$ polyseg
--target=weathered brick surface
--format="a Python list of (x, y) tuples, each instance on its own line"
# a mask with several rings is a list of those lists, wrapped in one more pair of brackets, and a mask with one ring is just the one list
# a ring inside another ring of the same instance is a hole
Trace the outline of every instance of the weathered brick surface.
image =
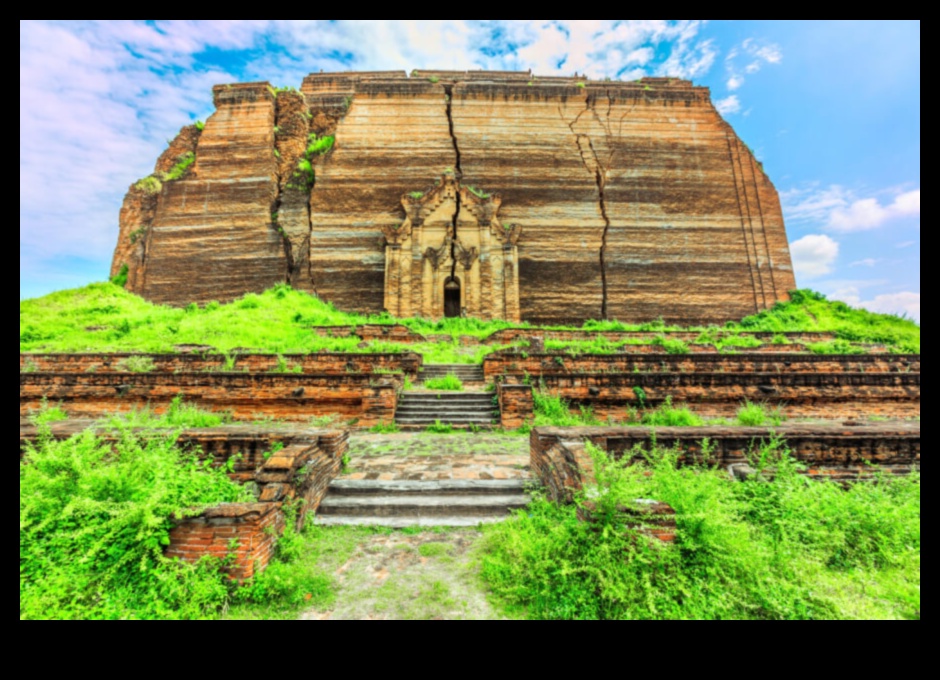
[[(166, 551), (167, 556), (195, 561), (206, 555), (232, 559), (231, 575), (239, 579), (247, 578), (266, 567), (284, 523), (284, 503), (295, 505), (298, 529), (309, 512), (315, 511), (326, 493), (328, 485), (340, 472), (343, 457), (348, 449), (348, 431), (308, 429), (272, 430), (257, 426), (226, 426), (213, 428), (193, 428), (182, 431), (178, 436), (179, 444), (213, 460), (216, 465), (233, 463), (232, 479), (252, 486), (258, 502), (223, 504), (209, 508), (193, 517), (178, 518), (171, 532), (171, 542)], [(95, 425), (93, 421), (72, 420), (50, 424), (52, 437), (66, 438)], [(28, 420), (20, 420), (20, 455), (22, 460), (26, 442), (35, 440), (38, 430)], [(113, 431), (101, 430), (98, 436), (113, 441), (116, 436)]]
[(290, 373), (300, 370), (305, 374), (340, 375), (350, 373), (371, 373), (375, 371), (394, 371), (415, 380), (422, 365), (422, 356), (416, 353), (353, 353), (275, 354), (234, 354), (229, 357), (218, 354), (141, 354), (119, 353), (27, 354), (20, 354), (20, 370), (47, 372), (97, 372), (101, 373), (126, 372), (125, 363), (131, 357), (149, 358), (153, 363), (153, 373), (191, 372), (217, 372), (225, 370), (229, 359), (234, 361), (230, 371), (266, 372), (275, 373), (283, 362)]
[(485, 378), (490, 380), (502, 375), (522, 376), (527, 373), (532, 376), (558, 372), (583, 373), (663, 373), (667, 372), (698, 373), (920, 373), (920, 355), (878, 354), (844, 355), (739, 353), (731, 355), (719, 354), (694, 354), (680, 355), (660, 353), (656, 354), (628, 355), (623, 354), (570, 356), (563, 354), (537, 354), (516, 352), (495, 352), (485, 357), (483, 365)]
[[(642, 460), (641, 451), (649, 451), (653, 444), (665, 448), (677, 447), (682, 453), (680, 463), (703, 462), (724, 467), (746, 465), (751, 462), (756, 448), (776, 434), (783, 437), (793, 456), (806, 467), (805, 474), (841, 480), (849, 480), (868, 477), (877, 469), (892, 474), (907, 474), (920, 468), (920, 423), (880, 423), (860, 425), (785, 425), (773, 428), (731, 427), (632, 427), (534, 428), (530, 435), (530, 466), (533, 473), (543, 484), (552, 499), (564, 502), (594, 479), (592, 460), (584, 448), (584, 442), (589, 441), (616, 458), (630, 454), (633, 461)], [(704, 457), (702, 443), (707, 437), (710, 456)]]
[(507, 429), (516, 429), (532, 421), (533, 411), (533, 397), (531, 387), (527, 385), (502, 382), (497, 384), (497, 394), (500, 413), (500, 425)]
[[(485, 337), (482, 341), (487, 344), (506, 344), (537, 335), (545, 340), (564, 341), (582, 341), (603, 338), (611, 342), (638, 341), (651, 341), (661, 338), (693, 343), (703, 334), (692, 331), (601, 331), (579, 330), (555, 330), (524, 328), (508, 328), (496, 331)], [(779, 333), (757, 332), (741, 332), (727, 335), (736, 335), (754, 339), (764, 343), (772, 343), (776, 336), (783, 336), (790, 344), (803, 344), (829, 341), (835, 339), (835, 334), (828, 332), (791, 332)], [(776, 345), (787, 351), (793, 350), (786, 345)]]
[(160, 414), (177, 395), (203, 408), (229, 412), (238, 420), (249, 420), (267, 416), (291, 420), (306, 420), (314, 416), (332, 415), (358, 419), (358, 425), (365, 426), (393, 422), (401, 380), (399, 375), (376, 376), (364, 374), (325, 375), (247, 373), (71, 373), (29, 372), (20, 374), (20, 414), (25, 414), (40, 407), (43, 398), (60, 403), (71, 417), (94, 417), (148, 405)]
[[(446, 77), (364, 72), (312, 74), (305, 78), (300, 93), (272, 94), (266, 82), (215, 86), (215, 109), (196, 145), (196, 163), (189, 176), (163, 187), (138, 258), (128, 256), (125, 224), (116, 259), (131, 259), (130, 288), (152, 299), (178, 304), (211, 299), (226, 300), (286, 279), (348, 309), (377, 313), (385, 306), (430, 298), (432, 316), (441, 315), (444, 277), (424, 271), (430, 249), (459, 267), (460, 303), (472, 315), (557, 323), (599, 318), (691, 324), (737, 319), (785, 299), (795, 285), (777, 191), (747, 148), (715, 109), (707, 89), (677, 78), (615, 83), (501, 72), (451, 74)], [(315, 160), (316, 184), (305, 207), (306, 192), (290, 190), (285, 180), (308, 132), (336, 135), (332, 151)], [(443, 172), (458, 187), (440, 212), (409, 215), (401, 197), (432, 193)], [(424, 237), (397, 252), (393, 230), (409, 221)], [(284, 208), (283, 236), (270, 216), (279, 205)]]
[(732, 417), (745, 399), (778, 407), (789, 417), (819, 417), (832, 418), (881, 416), (902, 418), (920, 416), (920, 373), (682, 373), (580, 374), (542, 372), (538, 384), (568, 400), (572, 407), (591, 406), (599, 418), (624, 419), (627, 407), (657, 406), (670, 397), (674, 403), (686, 403), (698, 414), (708, 417)]
[(165, 551), (165, 556), (193, 563), (206, 556), (232, 560), (228, 570), (231, 577), (240, 580), (247, 579), (264, 570), (273, 555), (278, 535), (283, 529), (283, 515), (280, 503), (257, 502), (224, 504), (211, 508), (196, 516), (178, 519), (170, 533), (170, 542)]

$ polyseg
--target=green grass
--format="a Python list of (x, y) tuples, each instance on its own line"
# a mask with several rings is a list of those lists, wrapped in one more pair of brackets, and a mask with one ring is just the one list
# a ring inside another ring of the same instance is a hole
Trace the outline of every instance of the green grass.
[(180, 395), (172, 399), (166, 411), (158, 415), (148, 407), (132, 410), (124, 413), (112, 415), (102, 420), (103, 424), (114, 427), (149, 428), (149, 429), (162, 428), (178, 429), (185, 428), (215, 427), (232, 422), (231, 414), (224, 412), (208, 411), (184, 402)]
[[(482, 577), (497, 604), (507, 613), (535, 619), (781, 619), (920, 618), (920, 475), (857, 484), (845, 489), (833, 482), (812, 480), (797, 474), (796, 464), (776, 441), (759, 450), (754, 463), (774, 466), (774, 481), (756, 477), (746, 482), (731, 481), (724, 470), (701, 467), (678, 467), (676, 451), (658, 450), (639, 465), (616, 464), (594, 450), (598, 482), (592, 499), (597, 503), (596, 523), (579, 522), (573, 506), (561, 507), (539, 499), (506, 523), (484, 527), (485, 537), (479, 552)], [(628, 530), (616, 509), (639, 498), (654, 498), (675, 508), (678, 530), (675, 544), (664, 544)]]
[(738, 410), (736, 414), (736, 421), (738, 425), (745, 426), (762, 426), (766, 425), (777, 426), (783, 422), (784, 418), (779, 408), (768, 410), (767, 405), (746, 401)]
[(566, 427), (601, 425), (600, 421), (594, 416), (593, 410), (589, 407), (581, 407), (577, 413), (573, 413), (568, 402), (558, 395), (549, 392), (543, 389), (534, 389), (533, 394), (534, 417), (533, 426), (543, 426)]
[(673, 407), (671, 398), (667, 397), (664, 402), (658, 408), (645, 411), (640, 417), (640, 422), (645, 425), (662, 427), (701, 426), (706, 424), (704, 419), (694, 413), (687, 406)]
[[(310, 331), (311, 326), (348, 326), (401, 323), (420, 334), (449, 336), (449, 341), (420, 343), (415, 345), (375, 342), (365, 351), (418, 351), (428, 363), (480, 363), (487, 354), (506, 346), (461, 346), (460, 336), (485, 337), (500, 329), (518, 326), (509, 322), (467, 318), (425, 319), (396, 319), (386, 314), (366, 315), (342, 312), (324, 301), (281, 284), (261, 294), (248, 294), (228, 304), (210, 303), (179, 308), (152, 304), (110, 283), (99, 283), (20, 302), (20, 352), (93, 351), (172, 352), (175, 344), (209, 344), (222, 353), (242, 346), (273, 353), (300, 353), (320, 351), (360, 351), (358, 338), (324, 338)], [(762, 331), (778, 334), (787, 331), (819, 331), (836, 333), (840, 341), (813, 346), (814, 351), (857, 351), (850, 342), (883, 343), (893, 351), (920, 352), (920, 328), (914, 322), (894, 316), (853, 309), (840, 302), (830, 302), (812, 291), (793, 291), (793, 302), (779, 303), (771, 309), (720, 329), (701, 329), (704, 336), (723, 346), (736, 347), (755, 342), (739, 332)], [(546, 341), (546, 350), (608, 354), (643, 341), (611, 342), (600, 336), (580, 342)], [(615, 321), (586, 321), (581, 330), (598, 331), (676, 331), (661, 321), (630, 325)], [(684, 343), (663, 338), (665, 350), (680, 353), (688, 350)]]
[(432, 378), (424, 381), (423, 385), (426, 389), (435, 390), (458, 391), (463, 391), (464, 386), (461, 380), (455, 375), (449, 374), (440, 377)]

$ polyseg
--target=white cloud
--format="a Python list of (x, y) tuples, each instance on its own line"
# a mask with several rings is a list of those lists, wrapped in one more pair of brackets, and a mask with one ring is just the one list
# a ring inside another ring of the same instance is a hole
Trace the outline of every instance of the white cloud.
[(901, 249), (907, 248), (917, 244), (917, 241), (909, 240), (910, 241), (905, 241), (897, 243), (895, 247)]
[(715, 102), (715, 106), (719, 113), (725, 116), (739, 112), (741, 109), (741, 105), (737, 95), (731, 95)]
[(873, 267), (880, 261), (874, 258), (866, 258), (851, 262), (849, 266), (854, 267), (862, 266)]
[(904, 315), (920, 323), (920, 293), (909, 291), (876, 295), (871, 300), (863, 300), (857, 287), (847, 286), (830, 294), (829, 298), (843, 301), (852, 306), (867, 309), (873, 312)]
[[(740, 88), (745, 82), (744, 74), (753, 75), (760, 71), (764, 64), (778, 64), (782, 62), (783, 55), (779, 45), (759, 41), (753, 38), (747, 38), (739, 45), (731, 49), (725, 59), (725, 67), (728, 74), (726, 86), (729, 91), (734, 91)], [(738, 65), (739, 59), (744, 59), (748, 62), (742, 67)]]
[(851, 191), (836, 184), (824, 189), (815, 188), (790, 190), (780, 193), (787, 221), (812, 223), (838, 233), (845, 233), (869, 230), (879, 227), (887, 222), (899, 218), (920, 215), (920, 189), (897, 194), (888, 202), (884, 203), (877, 197), (859, 198)]
[(827, 235), (814, 234), (805, 236), (790, 244), (790, 251), (793, 264), (797, 277), (814, 278), (830, 273), (839, 252), (839, 243)]

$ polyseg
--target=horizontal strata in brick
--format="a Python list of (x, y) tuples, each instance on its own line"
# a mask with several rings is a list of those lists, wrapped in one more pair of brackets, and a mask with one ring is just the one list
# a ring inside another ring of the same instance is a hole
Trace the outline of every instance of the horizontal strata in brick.
[(760, 353), (678, 355), (665, 353), (634, 355), (608, 354), (589, 354), (574, 356), (555, 353), (542, 353), (498, 352), (485, 356), (483, 364), (484, 374), (488, 380), (503, 375), (539, 375), (566, 372), (574, 374), (639, 373), (789, 373), (920, 373), (921, 355), (875, 354), (827, 355), (803, 353), (789, 353), (770, 356)]
[(297, 374), (184, 372), (176, 373), (49, 373), (38, 371), (20, 374), (20, 414), (25, 414), (40, 407), (43, 399), (60, 403), (69, 415), (75, 417), (94, 417), (149, 405), (160, 413), (177, 395), (203, 408), (231, 412), (234, 418), (245, 420), (266, 416), (294, 420), (306, 420), (313, 416), (331, 415), (358, 419), (362, 426), (393, 422), (401, 375), (340, 374), (332, 375)]
[(332, 353), (282, 354), (234, 353), (227, 356), (222, 354), (78, 353), (20, 354), (20, 370), (47, 372), (125, 372), (128, 360), (147, 359), (153, 363), (152, 372), (221, 372), (228, 366), (228, 372), (275, 372), (286, 367), (288, 373), (300, 369), (305, 374), (373, 373), (377, 371), (395, 371), (415, 379), (422, 365), (422, 356), (413, 352), (397, 353)]

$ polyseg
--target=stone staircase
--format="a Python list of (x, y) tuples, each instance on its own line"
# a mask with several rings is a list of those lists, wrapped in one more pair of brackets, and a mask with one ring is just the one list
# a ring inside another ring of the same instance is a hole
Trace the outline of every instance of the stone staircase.
[(467, 364), (431, 364), (422, 366), (418, 374), (418, 379), (419, 383), (431, 378), (443, 377), (447, 375), (454, 375), (460, 379), (465, 386), (482, 386), (484, 383), (484, 377), (482, 365), (478, 364), (469, 365)]
[(494, 393), (486, 392), (441, 392), (407, 391), (402, 393), (395, 414), (395, 422), (404, 429), (419, 429), (439, 421), (443, 424), (467, 427), (473, 425), (484, 427), (491, 427), (499, 422), (498, 408), (494, 403)]
[(480, 524), (497, 522), (506, 519), (511, 511), (526, 506), (531, 500), (525, 489), (527, 481), (522, 479), (490, 480), (392, 481), (370, 480), (354, 480), (338, 478), (329, 485), (328, 491), (317, 512), (317, 523), (323, 525), (382, 526), (396, 528), (416, 526), (476, 526)]

